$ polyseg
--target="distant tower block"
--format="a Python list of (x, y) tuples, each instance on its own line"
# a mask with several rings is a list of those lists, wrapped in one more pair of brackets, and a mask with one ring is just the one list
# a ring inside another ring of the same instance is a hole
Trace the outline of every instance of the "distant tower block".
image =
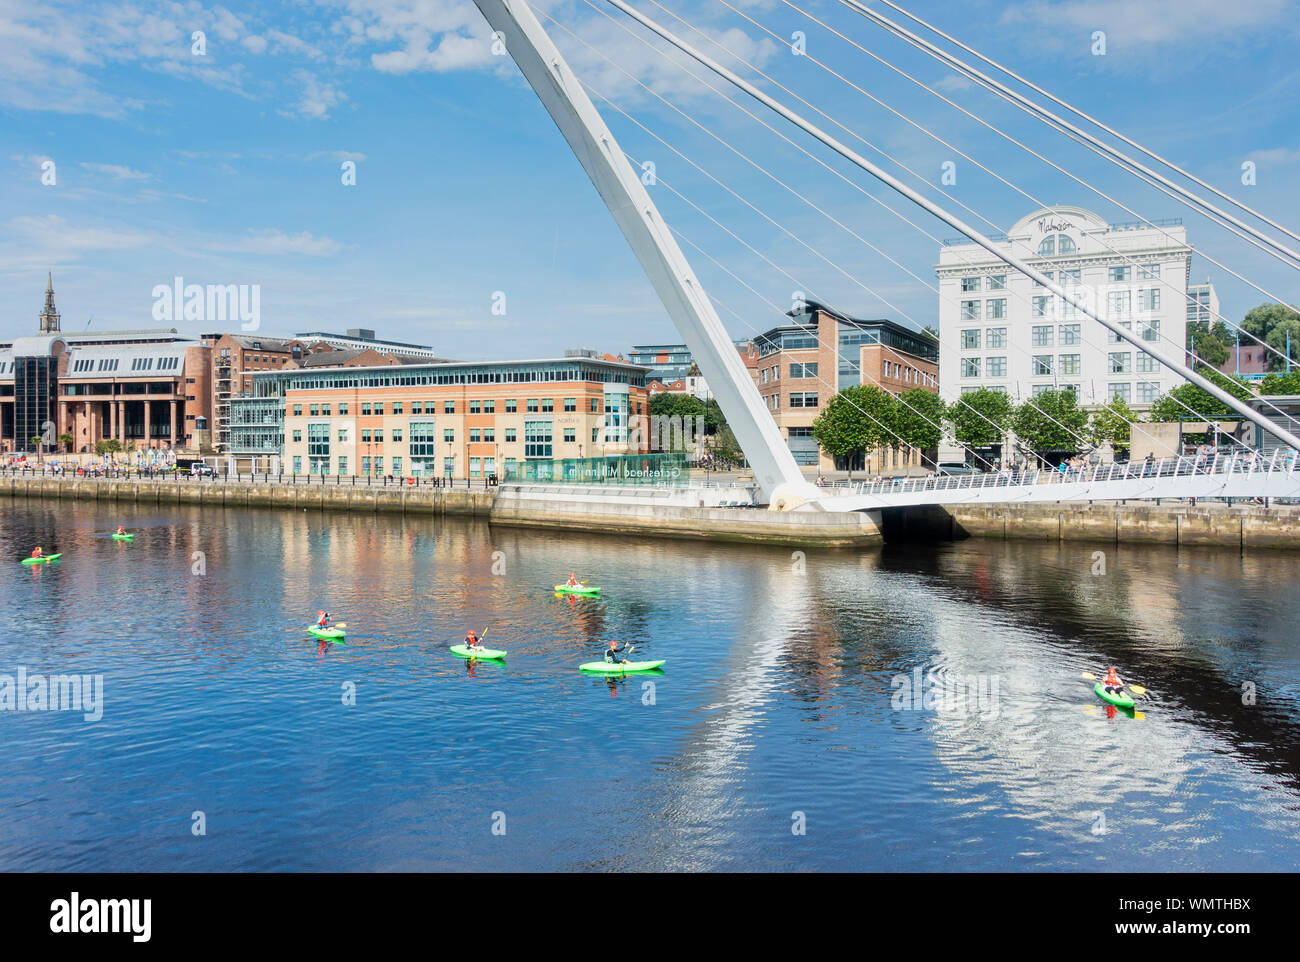
[(59, 333), (61, 316), (57, 311), (54, 300), (54, 293), (52, 287), (52, 271), (47, 276), (47, 288), (45, 294), (44, 308), (39, 317), (40, 322), (39, 329), (40, 334)]

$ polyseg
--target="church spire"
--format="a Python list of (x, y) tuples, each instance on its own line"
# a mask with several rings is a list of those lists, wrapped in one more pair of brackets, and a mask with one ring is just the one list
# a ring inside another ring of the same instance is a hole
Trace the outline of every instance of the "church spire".
[(45, 294), (44, 308), (40, 316), (40, 334), (60, 333), (60, 316), (55, 306), (52, 282), (52, 271), (47, 276), (47, 288)]

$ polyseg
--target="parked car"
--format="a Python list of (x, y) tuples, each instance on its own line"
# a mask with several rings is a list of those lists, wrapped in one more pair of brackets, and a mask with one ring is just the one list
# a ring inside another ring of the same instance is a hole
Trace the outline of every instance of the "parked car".
[(980, 470), (963, 462), (941, 462), (936, 465), (935, 472), (936, 476), (949, 476), (972, 475), (982, 473)]
[(191, 466), (190, 471), (193, 476), (215, 476), (216, 472), (211, 466), (204, 463), (197, 463)]

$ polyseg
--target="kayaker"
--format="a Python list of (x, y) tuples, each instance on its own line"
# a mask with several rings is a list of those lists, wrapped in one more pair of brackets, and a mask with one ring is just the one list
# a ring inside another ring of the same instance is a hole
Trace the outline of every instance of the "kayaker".
[(1111, 666), (1108, 670), (1103, 684), (1106, 692), (1114, 694), (1118, 694), (1123, 689), (1123, 684), (1117, 673), (1115, 667)]
[(471, 628), (467, 632), (465, 639), (465, 648), (472, 650), (477, 650), (482, 647), (478, 641), (475, 631)]
[(579, 583), (576, 579), (575, 574), (571, 573), (567, 582), (567, 586), (571, 588), (578, 587)]
[(31, 554), (31, 558), (39, 558), (43, 557), (43, 549), (40, 545), (34, 548)]
[(604, 654), (604, 660), (608, 663), (619, 663), (623, 664), (627, 663), (627, 659), (618, 657), (619, 653), (630, 649), (629, 645), (619, 646), (616, 641), (611, 640), (607, 649)]
[(329, 627), (330, 617), (329, 613), (321, 609), (318, 613), (317, 627), (323, 629)]
[(118, 530), (117, 528), (116, 534), (121, 535), (127, 534), (123, 525), (119, 525)]

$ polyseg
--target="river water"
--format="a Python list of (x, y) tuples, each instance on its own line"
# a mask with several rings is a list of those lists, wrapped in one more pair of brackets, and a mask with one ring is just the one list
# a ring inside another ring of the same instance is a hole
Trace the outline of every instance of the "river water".
[[(1300, 554), (982, 541), (815, 552), (506, 529), (466, 521), (307, 512), (120, 506), (38, 500), (0, 502), (0, 738), (0, 870), (323, 870), (1297, 870), (1300, 857)], [(28, 675), (102, 675), (102, 712), (37, 710), (15, 690), (20, 668)], [(663, 673), (611, 681), (578, 672), (611, 638), (636, 644), (635, 656), (668, 660)], [(1148, 691), (1135, 717), (1103, 706), (1082, 674), (1111, 664)], [(489, 626), (486, 644), (510, 650), (505, 664), (463, 662), (446, 650), (469, 627)], [(323, 606), (349, 625), (346, 645), (321, 644), (302, 630)], [(557, 598), (551, 588), (572, 571), (604, 588), (599, 599)], [(44, 569), (19, 565), (36, 543), (64, 558)], [(119, 521), (138, 534), (131, 545), (107, 537)]]

